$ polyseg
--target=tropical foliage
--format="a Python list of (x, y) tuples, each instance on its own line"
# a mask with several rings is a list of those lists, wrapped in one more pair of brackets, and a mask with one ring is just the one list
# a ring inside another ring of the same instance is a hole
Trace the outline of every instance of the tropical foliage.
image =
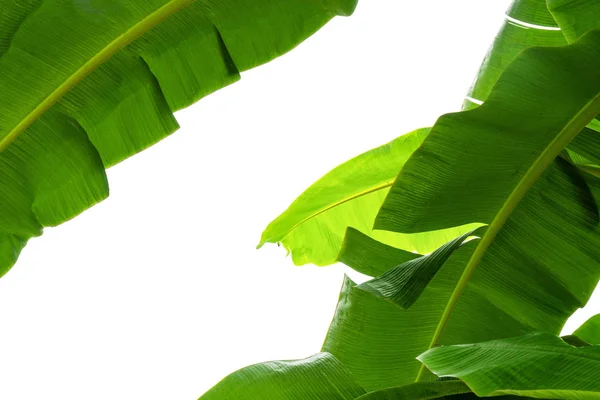
[[(464, 102), (464, 111), (441, 116), (433, 127), (412, 132), (341, 165), (310, 187), (279, 217), (266, 228), (262, 242), (282, 242), (296, 264), (328, 264), (336, 260), (374, 278), (358, 285), (346, 277), (335, 315), (321, 351), (334, 355), (350, 372), (372, 399), (421, 398), (507, 396), (565, 399), (600, 398), (598, 358), (598, 318), (591, 319), (570, 337), (558, 338), (567, 319), (588, 300), (600, 277), (599, 160), (600, 60), (600, 8), (597, 1), (567, 1), (517, 0), (509, 7), (504, 24), (489, 51)], [(447, 383), (466, 384), (469, 393), (444, 391)], [(416, 383), (426, 385), (422, 392), (414, 392)], [(443, 381), (441, 376), (461, 381)]]
[(232, 1), (186, 0), (93, 0), (0, 0), (0, 192), (0, 277), (14, 265), (21, 250), (30, 238), (41, 235), (43, 227), (57, 225), (75, 216), (109, 195), (105, 169), (157, 142), (179, 128), (172, 112), (188, 106), (210, 93), (239, 79), (241, 72), (268, 61), (292, 48), (336, 15), (348, 15), (354, 10), (356, 0), (241, 0)]
[[(600, 2), (594, 0), (515, 0), (508, 10), (505, 21), (464, 100), (463, 111), (441, 116), (432, 127), (415, 130), (338, 166), (309, 188), (264, 230), (260, 244), (282, 243), (296, 264), (328, 265), (339, 261), (373, 278), (358, 285), (346, 276), (332, 322), (320, 352), (304, 360), (266, 362), (235, 371), (200, 398), (213, 400), (264, 399), (272, 400), (319, 399), (470, 399), (489, 396), (558, 399), (600, 399), (600, 319), (593, 317), (569, 337), (558, 337), (567, 319), (588, 300), (600, 277), (600, 122)], [(11, 269), (25, 243), (48, 226), (58, 225), (108, 196), (105, 169), (167, 136), (178, 127), (171, 113), (238, 79), (240, 72), (265, 62), (289, 50), (335, 15), (349, 15), (356, 5), (354, 0), (166, 0), (130, 1), (0, 0), (0, 189), (0, 275)], [(70, 22), (49, 28), (49, 20)]]

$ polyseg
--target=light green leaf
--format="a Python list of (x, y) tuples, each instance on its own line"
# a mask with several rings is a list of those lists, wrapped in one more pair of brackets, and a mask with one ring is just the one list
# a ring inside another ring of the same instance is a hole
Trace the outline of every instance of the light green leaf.
[(73, 217), (109, 195), (104, 169), (156, 143), (179, 127), (171, 113), (193, 103), (204, 96), (239, 79), (239, 72), (268, 61), (294, 47), (335, 15), (347, 15), (353, 11), (357, 0), (222, 0), (73, 1), (53, 0), (0, 0), (0, 188), (0, 277), (13, 265), (20, 251), (29, 238), (40, 235), (44, 226), (53, 226)]
[(406, 163), (385, 202), (375, 227), (412, 233), (446, 228), (476, 222), (490, 224), (480, 241), (466, 243), (451, 256), (411, 308), (403, 310), (346, 283), (332, 324), (323, 348), (333, 354), (351, 369), (359, 383), (369, 391), (433, 378), (413, 359), (419, 354), (438, 345), (472, 343), (542, 331), (558, 334), (572, 313), (585, 305), (600, 277), (600, 235), (598, 209), (594, 197), (600, 181), (592, 176), (583, 178), (577, 168), (557, 156), (572, 137), (585, 127), (600, 110), (600, 32), (594, 32), (572, 46), (558, 48), (538, 48), (526, 50), (512, 62), (484, 105), (474, 110), (445, 116), (439, 119), (422, 145)]
[(597, 314), (589, 319), (576, 330), (573, 335), (591, 344), (600, 345), (600, 314)]
[(430, 350), (418, 358), (437, 375), (457, 377), (463, 381), (479, 396), (492, 396), (506, 394), (536, 398), (575, 400), (585, 400), (600, 399), (600, 346), (573, 347), (551, 334), (541, 333), (516, 338), (497, 340), (481, 343), (439, 347)]
[(405, 262), (389, 270), (380, 276), (358, 285), (358, 288), (369, 292), (383, 299), (406, 309), (413, 305), (429, 283), (456, 249), (461, 246), (466, 239), (475, 232), (471, 231), (445, 244), (430, 254)]
[(332, 355), (325, 353), (319, 353), (309, 358), (295, 361), (273, 361), (250, 366), (233, 373), (225, 378), (202, 396), (199, 400), (343, 400), (352, 400), (366, 392), (355, 383), (349, 371), (337, 360)]
[(357, 398), (357, 400), (424, 400), (445, 398), (449, 396), (453, 399), (461, 399), (453, 395), (470, 393), (471, 391), (466, 384), (458, 380), (449, 380), (447, 381), (421, 382), (401, 387), (384, 389), (383, 390), (371, 392)]
[(275, 243), (280, 242), (291, 253), (293, 261), (296, 265), (311, 263), (322, 266), (334, 263), (342, 246), (342, 241), (347, 227), (351, 227), (389, 245), (409, 251), (421, 253), (429, 253), (444, 243), (467, 231), (472, 230), (472, 226), (411, 235), (374, 231), (372, 227), (375, 216), (396, 176), (406, 161), (422, 142), (430, 129), (420, 129), (404, 135), (387, 144), (362, 154), (335, 168), (315, 183), (294, 201), (286, 211), (268, 225), (263, 233), (259, 247), (268, 242)]

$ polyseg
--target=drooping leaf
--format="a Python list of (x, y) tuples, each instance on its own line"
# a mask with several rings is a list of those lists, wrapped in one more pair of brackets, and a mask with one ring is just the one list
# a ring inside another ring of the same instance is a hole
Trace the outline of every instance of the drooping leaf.
[(430, 350), (418, 358), (437, 375), (457, 377), (463, 381), (479, 396), (490, 396), (506, 394), (536, 398), (574, 400), (600, 399), (600, 346), (573, 347), (552, 334), (542, 333), (481, 343), (439, 347)]
[(470, 393), (471, 391), (466, 384), (458, 380), (449, 380), (447, 381), (421, 382), (395, 388), (389, 388), (377, 391), (371, 392), (357, 398), (357, 400), (419, 400), (442, 399), (449, 398), (457, 400), (460, 398), (453, 395)]
[(461, 246), (466, 239), (475, 232), (471, 231), (464, 234), (445, 244), (430, 254), (419, 257), (401, 264), (389, 270), (382, 275), (358, 285), (358, 288), (369, 292), (383, 299), (406, 309), (413, 305), (429, 283), (456, 249)]
[(420, 129), (404, 135), (387, 144), (364, 153), (335, 168), (315, 183), (294, 201), (286, 211), (268, 225), (263, 233), (259, 247), (268, 242), (274, 243), (281, 242), (292, 255), (293, 262), (297, 265), (311, 263), (322, 266), (334, 263), (342, 246), (342, 241), (347, 227), (351, 227), (389, 245), (406, 250), (427, 254), (449, 240), (475, 227), (454, 228), (437, 232), (408, 235), (386, 232), (379, 232), (372, 229), (374, 218), (396, 176), (406, 161), (422, 142), (430, 129)]
[(476, 107), (487, 99), (493, 87), (506, 68), (520, 52), (530, 47), (543, 46), (560, 46), (565, 45), (566, 41), (560, 29), (547, 8), (545, 0), (514, 0), (507, 11), (505, 19), (501, 28), (483, 61), (479, 71), (465, 99), (463, 109), (470, 109)]
[[(421, 366), (415, 357), (429, 348), (433, 331), (443, 312), (443, 304), (447, 303), (465, 261), (473, 250), (474, 243), (469, 242), (457, 250), (444, 265), (412, 307), (406, 310), (358, 288), (352, 280), (346, 277), (342, 287), (336, 311), (323, 346), (322, 350), (331, 353), (351, 370), (358, 383), (368, 391), (373, 391), (398, 386), (404, 386), (414, 382)], [(493, 335), (493, 320), (502, 316), (489, 303), (481, 302), (481, 316), (476, 309), (472, 319), (482, 318), (471, 330), (484, 330)], [(469, 323), (471, 319), (465, 318), (459, 328)]]
[(351, 227), (347, 229), (337, 261), (341, 262), (361, 273), (370, 276), (378, 276), (384, 273), (393, 267), (404, 263), (419, 257), (419, 255), (414, 253), (386, 245)]
[(239, 79), (239, 72), (263, 63), (291, 49), (335, 15), (348, 15), (354, 8), (356, 0), (243, 0), (239, 1), (175, 0), (120, 1), (0, 0), (0, 183), (0, 276), (7, 272), (29, 238), (40, 235), (44, 226), (54, 226), (72, 217), (108, 196), (105, 169), (158, 141), (178, 128), (172, 112), (187, 106), (213, 91)]
[(375, 390), (432, 378), (413, 360), (416, 355), (438, 345), (478, 342), (542, 331), (558, 334), (570, 315), (586, 303), (600, 277), (600, 243), (598, 209), (594, 197), (598, 187), (598, 178), (584, 179), (575, 166), (557, 157), (571, 138), (585, 127), (600, 109), (600, 34), (596, 31), (574, 45), (561, 48), (538, 48), (525, 51), (510, 65), (485, 104), (475, 110), (441, 117), (421, 146), (406, 163), (385, 202), (376, 227), (407, 232), (428, 231), (477, 222), (490, 224), (481, 240), (463, 245), (450, 258), (411, 308), (402, 310), (346, 284), (324, 347), (348, 366), (366, 390)]
[(576, 330), (573, 335), (591, 344), (600, 345), (600, 314), (597, 314), (589, 319)]
[(352, 400), (366, 393), (359, 385), (355, 383), (349, 371), (337, 360), (332, 355), (325, 353), (319, 353), (311, 357), (303, 360), (289, 361), (274, 361), (253, 365), (237, 371), (228, 376), (199, 398), (202, 400), (255, 400), (259, 399), (270, 400)]

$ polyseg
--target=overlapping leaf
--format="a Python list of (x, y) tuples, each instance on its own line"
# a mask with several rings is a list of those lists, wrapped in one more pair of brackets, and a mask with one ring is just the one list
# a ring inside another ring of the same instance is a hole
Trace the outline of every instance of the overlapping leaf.
[(428, 351), (418, 358), (430, 369), (439, 376), (450, 376), (460, 378), (479, 396), (492, 396), (506, 394), (536, 398), (571, 400), (600, 399), (600, 347), (596, 346), (572, 347), (554, 335), (542, 333), (515, 338), (472, 344), (439, 347)]
[(545, 0), (514, 0), (506, 13), (505, 20), (493, 43), (484, 59), (472, 86), (469, 91), (464, 103), (464, 109), (471, 109), (485, 101), (499, 78), (506, 68), (520, 52), (530, 47), (542, 46), (546, 47), (561, 46), (567, 43), (560, 29), (547, 8)]
[(369, 292), (381, 298), (406, 309), (412, 306), (454, 251), (460, 247), (466, 239), (475, 232), (470, 231), (445, 244), (430, 254), (419, 257), (405, 262), (387, 271), (380, 276), (360, 284), (358, 288)]
[(419, 400), (442, 399), (453, 399), (458, 400), (463, 398), (457, 395), (471, 393), (471, 390), (462, 382), (458, 380), (451, 380), (447, 381), (421, 382), (408, 385), (402, 387), (385, 389), (368, 393), (356, 399), (359, 400)]
[(594, 200), (599, 181), (592, 177), (584, 179), (574, 166), (556, 156), (600, 111), (600, 32), (593, 32), (569, 47), (531, 49), (524, 52), (509, 66), (485, 104), (477, 109), (440, 118), (423, 144), (407, 162), (384, 203), (376, 227), (406, 233), (435, 230), (476, 222), (490, 224), (480, 242), (467, 244), (456, 251), (409, 310), (403, 311), (354, 287), (348, 281), (344, 286), (336, 314), (323, 349), (332, 353), (352, 370), (360, 383), (368, 390), (403, 385), (428, 376), (413, 359), (418, 354), (436, 345), (476, 342), (540, 331), (558, 333), (572, 312), (586, 303), (600, 276), (599, 255), (598, 209)]
[(589, 319), (574, 332), (573, 335), (591, 344), (600, 345), (600, 314), (597, 314)]
[(0, 276), (8, 270), (29, 238), (40, 235), (43, 227), (56, 225), (76, 215), (109, 195), (104, 169), (160, 140), (178, 128), (172, 112), (191, 104), (207, 94), (239, 79), (239, 72), (263, 63), (289, 50), (335, 15), (348, 15), (354, 8), (356, 0), (245, 0), (239, 1), (175, 0), (121, 1), (0, 0), (0, 194)]
[(328, 265), (334, 263), (342, 246), (342, 241), (347, 227), (351, 227), (389, 245), (410, 251), (421, 253), (429, 253), (441, 245), (461, 234), (475, 228), (470, 226), (432, 232), (407, 235), (373, 230), (372, 227), (375, 216), (396, 176), (406, 161), (426, 137), (429, 129), (420, 129), (402, 136), (387, 144), (367, 152), (335, 168), (315, 183), (293, 202), (288, 209), (272, 222), (268, 226), (264, 232), (259, 247), (268, 242), (281, 242), (290, 253), (295, 264), (300, 265), (308, 263), (319, 265)]

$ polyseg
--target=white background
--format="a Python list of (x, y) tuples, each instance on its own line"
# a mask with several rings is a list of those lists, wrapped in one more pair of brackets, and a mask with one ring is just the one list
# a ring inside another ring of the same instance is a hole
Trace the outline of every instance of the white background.
[[(272, 359), (303, 358), (319, 350), (332, 315), (345, 267), (294, 267), (282, 248), (271, 245), (255, 251), (262, 229), (304, 189), (337, 164), (415, 128), (431, 125), (439, 114), (457, 110), (502, 19), (508, 0), (422, 0), (409, 2), (396, 0), (363, 0), (352, 18), (338, 18), (290, 53), (265, 66), (243, 74), (242, 81), (220, 91), (176, 115), (183, 129), (154, 147), (109, 170), (111, 198), (60, 227), (46, 230), (44, 237), (30, 241), (17, 266), (0, 281), (0, 398), (9, 400), (54, 399), (68, 400), (195, 399), (227, 374), (243, 366)], [(599, 296), (577, 320), (600, 311)]]

